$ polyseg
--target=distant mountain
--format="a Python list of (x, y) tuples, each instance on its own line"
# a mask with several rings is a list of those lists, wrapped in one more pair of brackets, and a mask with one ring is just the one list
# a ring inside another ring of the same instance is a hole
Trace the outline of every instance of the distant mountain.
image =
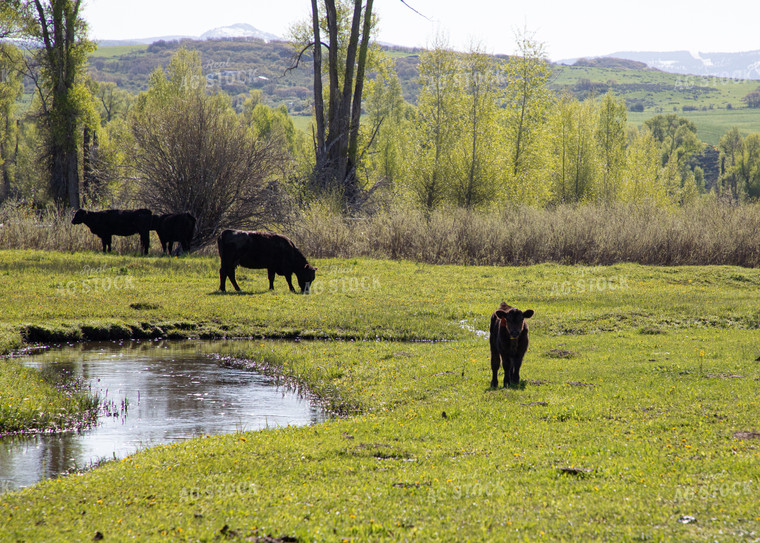
[(190, 40), (229, 39), (237, 38), (252, 39), (260, 39), (266, 42), (275, 41), (279, 41), (283, 39), (278, 36), (258, 29), (249, 24), (242, 23), (239, 23), (228, 26), (215, 28), (204, 33), (200, 36), (180, 35), (175, 35), (145, 38), (117, 40), (99, 40), (98, 44), (104, 47), (113, 46), (136, 45), (148, 45), (160, 41), (169, 42), (173, 41)]
[(610, 56), (608, 57), (582, 58), (574, 61), (571, 65), (582, 67), (591, 67), (615, 69), (638, 70), (653, 70), (657, 68), (652, 68), (643, 62)]
[(278, 41), (282, 40), (279, 36), (259, 30), (251, 25), (243, 23), (239, 23), (228, 26), (215, 28), (204, 33), (199, 38), (203, 40), (212, 39), (247, 38), (252, 38), (261, 39), (267, 42), (272, 41)]
[(682, 51), (660, 52), (617, 52), (605, 56), (610, 57), (627, 59), (644, 63), (650, 67), (671, 73), (741, 79), (760, 79), (760, 49), (755, 51), (732, 53), (709, 53)]
[(186, 39), (197, 39), (197, 37), (186, 35), (170, 35), (165, 36), (146, 38), (125, 39), (117, 40), (96, 40), (99, 47), (129, 46), (130, 45), (149, 45), (156, 42), (161, 41), (169, 42), (185, 40)]

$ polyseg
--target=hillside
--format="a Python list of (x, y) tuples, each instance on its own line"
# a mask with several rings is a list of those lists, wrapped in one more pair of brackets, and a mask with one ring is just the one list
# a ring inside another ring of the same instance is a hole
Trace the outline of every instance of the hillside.
[[(200, 51), (206, 84), (211, 88), (217, 86), (231, 95), (235, 104), (240, 104), (251, 89), (260, 89), (266, 101), (272, 106), (286, 105), (293, 115), (310, 115), (312, 73), (309, 55), (305, 55), (297, 69), (290, 70), (295, 51), (291, 44), (280, 41), (267, 42), (257, 39), (219, 39), (205, 40), (158, 41), (150, 45), (110, 46), (100, 48), (90, 56), (89, 70), (95, 80), (112, 81), (133, 93), (147, 89), (149, 74), (158, 67), (167, 65), (172, 54), (182, 47)], [(578, 61), (574, 66), (555, 64), (551, 86), (559, 92), (568, 92), (581, 99), (602, 95), (611, 90), (617, 96), (624, 99), (632, 112), (631, 121), (636, 125), (656, 114), (676, 112), (693, 120), (697, 124), (702, 140), (715, 145), (720, 136), (734, 124), (746, 131), (754, 131), (760, 124), (760, 109), (748, 109), (742, 101), (743, 97), (759, 87), (759, 81), (680, 75), (652, 69), (637, 61), (604, 58)], [(406, 100), (414, 103), (419, 90), (417, 79), (418, 50), (385, 47), (385, 51), (394, 59)]]

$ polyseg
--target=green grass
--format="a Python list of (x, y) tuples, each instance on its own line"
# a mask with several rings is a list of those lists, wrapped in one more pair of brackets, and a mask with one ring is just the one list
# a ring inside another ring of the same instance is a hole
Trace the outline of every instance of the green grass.
[(99, 401), (79, 390), (76, 383), (63, 383), (49, 382), (38, 371), (24, 367), (12, 360), (0, 361), (0, 435), (6, 435), (32, 432), (69, 430), (85, 426), (92, 422), (97, 415)]
[(312, 116), (308, 115), (291, 115), (291, 118), (296, 128), (310, 135), (312, 132)]
[[(628, 264), (605, 267), (575, 267), (546, 264), (521, 268), (442, 266), (369, 260), (321, 260), (313, 296), (290, 295), (279, 277), (274, 294), (267, 291), (264, 271), (239, 273), (243, 294), (216, 295), (216, 260), (208, 258), (173, 259), (10, 251), (0, 252), (0, 290), (3, 328), (13, 333), (33, 323), (44, 329), (80, 330), (93, 321), (101, 327), (167, 327), (169, 321), (208, 332), (229, 330), (284, 335), (301, 332), (321, 340), (292, 342), (262, 340), (233, 354), (246, 363), (305, 387), (344, 417), (311, 427), (278, 429), (202, 438), (144, 451), (78, 476), (66, 477), (0, 496), (0, 540), (91, 540), (99, 532), (108, 540), (254, 540), (268, 536), (306, 541), (510, 541), (514, 540), (725, 541), (756, 537), (760, 524), (757, 508), (758, 416), (760, 270), (731, 267), (648, 267)], [(536, 310), (520, 388), (489, 389), (488, 343), (460, 325), (485, 330), (490, 313), (501, 300)], [(106, 296), (78, 289), (61, 297), (56, 290), (61, 278), (76, 277), (84, 265), (127, 270), (136, 288)]]
[(105, 58), (110, 59), (133, 53), (146, 51), (149, 45), (145, 44), (138, 44), (134, 45), (110, 46), (99, 46), (94, 52), (90, 53), (89, 58)]
[[(729, 110), (725, 109), (706, 111), (696, 111), (684, 112), (678, 111), (678, 115), (690, 119), (697, 127), (699, 139), (711, 145), (717, 145), (721, 137), (733, 127), (738, 127), (743, 136), (756, 132), (760, 129), (760, 109), (741, 108)], [(650, 112), (638, 113), (628, 112), (628, 123), (638, 127), (656, 114)]]

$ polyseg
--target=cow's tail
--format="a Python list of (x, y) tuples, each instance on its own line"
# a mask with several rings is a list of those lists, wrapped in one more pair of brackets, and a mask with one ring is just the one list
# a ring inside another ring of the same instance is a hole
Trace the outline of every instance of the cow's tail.
[(220, 257), (223, 257), (223, 250), (224, 246), (228, 243), (229, 237), (232, 235), (233, 231), (228, 228), (221, 233), (217, 239), (218, 252)]

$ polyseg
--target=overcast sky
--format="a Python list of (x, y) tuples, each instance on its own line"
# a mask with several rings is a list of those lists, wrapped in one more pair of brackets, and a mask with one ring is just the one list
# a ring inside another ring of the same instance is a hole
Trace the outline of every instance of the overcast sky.
[[(375, 0), (374, 7), (380, 18), (379, 40), (406, 46), (428, 46), (437, 31), (447, 35), (452, 47), (465, 50), (471, 42), (480, 42), (489, 53), (513, 53), (515, 31), (527, 28), (545, 45), (550, 58), (555, 60), (585, 56), (597, 56), (625, 50), (646, 51), (688, 50), (695, 52), (728, 52), (760, 50), (760, 3), (756, 0), (705, 2), (701, 0), (640, 0), (622, 3), (605, 0), (546, 1), (542, 0), (499, 1), (407, 0), (409, 4), (427, 17), (423, 18), (404, 6), (401, 0)], [(90, 25), (90, 36), (95, 39), (119, 39), (182, 35), (197, 36), (212, 28), (239, 23), (248, 23), (263, 31), (285, 36), (291, 24), (310, 17), (310, 0), (85, 0), (84, 16)]]

